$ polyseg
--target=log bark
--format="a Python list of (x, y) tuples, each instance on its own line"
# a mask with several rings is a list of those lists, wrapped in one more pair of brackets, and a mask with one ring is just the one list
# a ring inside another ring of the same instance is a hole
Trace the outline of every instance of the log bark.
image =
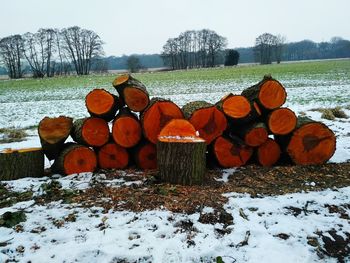
[(179, 107), (174, 103), (172, 101), (160, 98), (152, 98), (152, 99), (149, 105), (142, 113), (140, 119), (144, 137), (152, 143), (157, 144), (158, 136), (161, 130), (170, 120), (175, 119), (183, 119), (184, 117), (183, 113)]
[(262, 81), (244, 90), (241, 94), (246, 97), (249, 101), (258, 103), (262, 110), (269, 111), (281, 107), (285, 102), (287, 95), (285, 89), (281, 83), (271, 77), (271, 75), (265, 75)]
[(164, 137), (160, 137), (157, 146), (157, 159), (160, 177), (162, 181), (175, 184), (189, 185), (202, 184), (203, 182), (206, 170), (206, 144), (205, 140), (199, 138), (189, 139), (177, 139)]
[(135, 112), (140, 112), (144, 110), (148, 105), (150, 101), (148, 92), (144, 84), (139, 81), (128, 74), (125, 74), (118, 77), (113, 81), (113, 85), (116, 89), (120, 96), (128, 107)]
[(0, 180), (12, 180), (27, 177), (42, 177), (44, 174), (44, 154), (42, 148), (27, 148), (29, 149), (11, 150), (12, 149), (1, 151), (0, 154)]
[(290, 134), (286, 136), (275, 136), (276, 140), (287, 155), (294, 164), (307, 165), (311, 165), (322, 164), (328, 161), (333, 155), (336, 149), (336, 138), (334, 132), (331, 130), (323, 123), (314, 121), (306, 117), (299, 117), (297, 123), (296, 129)]
[(58, 156), (61, 151), (66, 140), (70, 134), (73, 126), (73, 119), (69, 117), (63, 116), (55, 118), (46, 117), (41, 120), (38, 127), (38, 132), (43, 151), (49, 160), (53, 160)]
[(185, 104), (182, 109), (186, 119), (188, 119), (198, 132), (200, 137), (206, 140), (207, 145), (208, 145), (223, 133), (227, 127), (227, 120), (223, 112), (219, 110), (216, 106), (210, 103), (203, 101), (196, 101)]
[(142, 135), (142, 130), (140, 122), (137, 116), (133, 113), (127, 108), (122, 108), (114, 119), (112, 127), (112, 136), (114, 141), (119, 145), (126, 148), (134, 147), (136, 145), (140, 142)]
[(92, 117), (98, 117), (103, 119), (107, 121), (107, 122), (111, 121), (115, 117), (117, 110), (121, 108), (123, 103), (122, 102), (119, 98), (119, 97), (114, 95), (103, 89), (95, 89), (88, 93), (86, 97), (85, 102), (86, 107), (88, 111)]
[(100, 118), (92, 117), (80, 119), (74, 121), (72, 130), (71, 135), (74, 141), (80, 144), (93, 147), (101, 147), (109, 141), (110, 136), (109, 127), (106, 121)]
[(81, 173), (86, 172), (95, 172), (97, 165), (97, 160), (95, 152), (88, 147), (81, 145), (73, 143), (67, 143), (64, 148), (52, 166), (53, 171), (61, 174), (66, 175)]

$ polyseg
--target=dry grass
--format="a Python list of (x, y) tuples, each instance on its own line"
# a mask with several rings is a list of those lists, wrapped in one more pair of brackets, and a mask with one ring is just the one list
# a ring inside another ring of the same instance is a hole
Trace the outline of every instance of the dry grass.
[[(329, 120), (333, 120), (336, 118), (343, 118), (347, 119), (348, 117), (348, 116), (340, 107), (336, 107), (334, 108), (316, 108), (309, 110), (312, 111), (317, 111), (322, 113), (321, 118)], [(346, 109), (350, 109), (350, 104), (349, 106), (345, 107)]]
[(25, 139), (28, 135), (23, 129), (7, 128), (0, 128), (0, 143), (6, 143), (19, 142), (25, 140)]

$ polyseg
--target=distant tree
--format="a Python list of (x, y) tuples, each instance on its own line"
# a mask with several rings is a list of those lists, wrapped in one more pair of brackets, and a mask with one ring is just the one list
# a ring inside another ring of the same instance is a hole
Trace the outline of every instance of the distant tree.
[(281, 62), (283, 53), (283, 50), (285, 46), (286, 41), (286, 37), (279, 34), (279, 35), (276, 36), (275, 43), (275, 52), (276, 62), (279, 64)]
[(66, 28), (62, 30), (61, 29), (62, 47), (64, 50), (67, 57), (71, 60), (78, 75), (89, 75), (92, 63), (92, 58), (103, 54), (103, 49), (102, 45), (103, 43), (99, 36), (94, 32), (90, 30), (84, 29), (77, 26), (73, 26), (75, 27)]
[(127, 60), (127, 64), (128, 70), (132, 73), (139, 72), (139, 71), (142, 67), (141, 62), (140, 64), (140, 60), (137, 56), (131, 55), (133, 56), (129, 56)]
[(238, 64), (239, 59), (240, 55), (238, 51), (233, 49), (229, 49), (227, 50), (226, 51), (225, 60), (224, 65), (227, 66), (233, 66)]
[(21, 35), (12, 35), (7, 37), (0, 39), (0, 57), (7, 70), (9, 77), (12, 78), (17, 79), (22, 77), (23, 75), (22, 67), (22, 63), (21, 59), (23, 58), (23, 39)]
[(277, 41), (277, 37), (269, 33), (264, 33), (256, 38), (255, 43), (255, 56), (257, 61), (261, 64), (271, 64), (273, 59), (274, 51)]

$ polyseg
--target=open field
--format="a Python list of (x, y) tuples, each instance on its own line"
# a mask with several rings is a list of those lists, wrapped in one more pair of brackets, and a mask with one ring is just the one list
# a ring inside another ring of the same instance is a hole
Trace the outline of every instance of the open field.
[[(155, 262), (280, 262), (282, 257), (284, 262), (348, 262), (350, 251), (350, 184), (350, 118), (321, 119), (322, 112), (313, 109), (338, 106), (350, 117), (350, 60), (336, 60), (261, 66), (253, 65), (230, 68), (221, 68), (135, 74), (145, 84), (151, 95), (169, 98), (181, 106), (192, 100), (217, 101), (228, 92), (237, 93), (261, 80), (264, 74), (271, 74), (285, 86), (288, 94), (286, 105), (296, 112), (323, 122), (333, 130), (337, 137), (337, 149), (329, 164), (317, 166), (279, 166), (272, 168), (250, 166), (239, 169), (220, 169), (207, 171), (208, 181), (202, 186), (191, 187), (165, 184), (155, 180), (156, 171), (145, 172), (132, 169), (121, 171), (103, 171), (66, 176), (56, 174), (49, 177), (0, 181), (0, 215), (9, 212), (20, 212), (19, 222), (8, 222), (0, 218), (0, 262), (112, 262), (116, 263)], [(0, 81), (0, 149), (40, 146), (35, 127), (44, 116), (68, 115), (76, 118), (86, 116), (84, 97), (94, 87), (102, 87), (116, 93), (111, 84), (116, 75), (78, 76), (37, 80), (31, 79)], [(24, 133), (23, 138), (16, 133), (11, 137), (13, 131)], [(8, 143), (1, 142), (10, 139)]]

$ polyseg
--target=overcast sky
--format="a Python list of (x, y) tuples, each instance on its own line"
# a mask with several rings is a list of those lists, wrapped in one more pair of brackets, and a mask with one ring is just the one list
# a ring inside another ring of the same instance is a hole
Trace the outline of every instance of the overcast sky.
[(284, 35), (288, 42), (297, 41), (308, 39), (315, 41), (327, 41), (334, 36), (339, 36), (350, 40), (350, 0), (171, 0), (113, 0), (0, 0), (0, 38), (13, 34), (21, 34), (27, 32), (35, 32), (42, 27), (62, 28), (77, 25), (83, 28), (94, 30), (102, 39), (105, 43), (104, 48), (106, 55), (139, 54), (159, 53), (168, 38), (177, 36), (187, 30), (199, 30), (205, 28), (210, 29), (227, 38), (229, 48), (253, 46), (256, 37), (265, 32)]

